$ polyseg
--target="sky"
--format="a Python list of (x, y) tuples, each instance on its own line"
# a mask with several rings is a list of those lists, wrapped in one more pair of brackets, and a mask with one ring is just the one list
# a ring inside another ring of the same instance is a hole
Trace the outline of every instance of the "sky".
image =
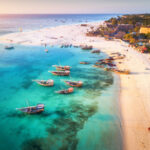
[(126, 13), (124, 14), (131, 13), (150, 13), (150, 0), (0, 0), (0, 14), (65, 14), (76, 13), (74, 14), (80, 13), (84, 13), (82, 14), (89, 13)]

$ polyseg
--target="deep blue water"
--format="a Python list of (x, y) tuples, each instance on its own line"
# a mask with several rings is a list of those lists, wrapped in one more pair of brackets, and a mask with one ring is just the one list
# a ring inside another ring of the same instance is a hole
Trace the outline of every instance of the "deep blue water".
[(34, 30), (42, 28), (56, 26), (61, 25), (81, 23), (88, 22), (96, 21), (100, 21), (108, 19), (112, 17), (116, 17), (118, 15), (114, 14), (60, 14), (62, 15), (56, 14), (58, 15), (52, 14), (45, 14), (41, 15), (0, 15), (0, 35), (16, 32), (18, 32), (21, 27), (23, 31), (30, 30)]

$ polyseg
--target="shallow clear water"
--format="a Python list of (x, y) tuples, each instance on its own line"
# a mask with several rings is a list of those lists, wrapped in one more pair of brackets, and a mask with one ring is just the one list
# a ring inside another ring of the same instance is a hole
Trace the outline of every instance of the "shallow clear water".
[[(117, 87), (114, 81), (112, 74), (97, 68), (93, 68), (92, 65), (98, 59), (106, 57), (104, 53), (98, 54), (92, 54), (88, 51), (84, 51), (79, 48), (70, 48), (48, 47), (49, 52), (45, 53), (43, 47), (38, 47), (32, 46), (28, 47), (16, 45), (14, 50), (4, 50), (4, 45), (0, 45), (0, 111), (1, 109), (0, 118), (0, 127), (1, 131), (0, 138), (0, 150), (80, 150), (121, 150), (121, 133), (119, 123), (120, 122), (119, 117), (118, 106), (116, 96)], [(26, 106), (26, 100), (28, 100), (30, 105), (35, 105), (38, 103), (45, 103), (45, 110), (43, 113), (34, 115), (26, 115), (16, 111), (15, 108)], [(85, 85), (81, 88), (75, 88), (73, 93), (69, 95), (60, 95), (55, 93), (55, 91), (69, 87), (63, 83), (63, 79), (76, 80), (82, 80)], [(55, 64), (68, 65), (72, 66), (70, 77), (63, 77), (55, 76), (49, 73), (48, 70), (56, 70), (51, 66)], [(53, 79), (55, 85), (52, 87), (42, 87), (33, 82), (32, 79)], [(86, 65), (82, 65), (78, 63), (81, 61), (88, 61), (92, 64)]]

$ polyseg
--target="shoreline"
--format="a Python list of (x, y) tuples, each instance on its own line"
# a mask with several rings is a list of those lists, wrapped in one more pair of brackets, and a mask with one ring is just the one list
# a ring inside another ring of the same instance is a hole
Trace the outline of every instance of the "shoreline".
[(110, 56), (111, 53), (118, 52), (127, 56), (123, 59), (119, 60), (115, 60), (118, 69), (129, 69), (132, 73), (128, 75), (118, 75), (119, 79), (120, 88), (119, 93), (119, 99), (118, 104), (120, 109), (121, 121), (121, 125), (123, 132), (123, 149), (128, 150), (150, 150), (150, 131), (147, 130), (150, 126), (150, 102), (149, 104), (150, 96), (150, 91), (149, 93), (150, 85), (150, 56), (147, 54), (143, 54), (139, 53), (131, 47), (129, 48), (127, 43), (119, 40), (110, 41), (106, 41), (103, 37), (88, 37), (84, 34), (92, 27), (96, 27), (103, 23), (102, 22), (98, 23), (86, 23), (87, 25), (85, 28), (80, 25), (65, 25), (54, 27), (41, 29), (36, 31), (23, 32), (6, 35), (0, 37), (0, 42), (5, 44), (7, 43), (11, 43), (25, 45), (35, 45), (39, 46), (45, 43), (48, 45), (56, 45), (71, 44), (74, 46), (79, 46), (83, 44), (91, 45), (95, 48), (99, 49), (103, 52)]
[[(103, 24), (104, 20), (99, 22), (83, 23), (79, 24), (65, 25), (61, 25), (54, 27), (44, 28), (37, 30), (25, 31), (21, 32), (17, 32), (4, 35), (1, 35), (0, 38), (0, 43), (3, 44), (17, 44), (35, 46), (42, 46), (40, 45), (47, 43), (45, 44), (53, 46), (56, 45), (60, 45), (68, 43), (68, 44), (72, 43), (77, 44), (75, 43), (79, 43), (79, 41), (75, 42), (75, 38), (74, 40), (73, 37), (78, 36), (82, 33), (82, 37), (81, 37), (82, 39), (84, 35), (83, 34), (87, 32), (92, 27), (96, 28), (99, 25)], [(81, 24), (86, 24), (89, 25), (85, 27), (81, 27)], [(69, 35), (66, 35), (71, 33), (75, 33), (75, 35), (72, 35), (74, 34), (67, 36)], [(77, 33), (72, 31), (77, 30)], [(68, 39), (63, 39), (65, 38), (70, 38)], [(87, 42), (86, 40), (84, 43)], [(79, 28), (80, 27), (82, 28)], [(70, 39), (71, 38), (73, 39)], [(38, 40), (39, 39), (41, 40)]]

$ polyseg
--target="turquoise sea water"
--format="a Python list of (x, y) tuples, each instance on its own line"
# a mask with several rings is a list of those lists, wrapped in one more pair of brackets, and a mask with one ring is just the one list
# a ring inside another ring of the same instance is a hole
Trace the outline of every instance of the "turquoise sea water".
[[(79, 48), (70, 48), (48, 47), (49, 52), (45, 53), (43, 47), (29, 46), (31, 47), (16, 45), (14, 50), (5, 50), (4, 45), (0, 45), (0, 111), (1, 109), (0, 118), (0, 127), (1, 131), (0, 136), (0, 150), (77, 150), (121, 150), (122, 145), (120, 124), (118, 108), (118, 102), (116, 97), (117, 85), (116, 81), (111, 73), (102, 70), (98, 68), (93, 68), (92, 65), (97, 60), (106, 57), (105, 53), (97, 54), (93, 54), (88, 51), (84, 51)], [(35, 105), (38, 103), (45, 103), (45, 110), (42, 114), (26, 115), (15, 110), (15, 108), (27, 106), (26, 101), (27, 99), (30, 105)], [(63, 83), (63, 79), (76, 80), (82, 80), (85, 85), (81, 88), (75, 88), (73, 93), (69, 95), (60, 95), (55, 93), (55, 91), (69, 87)], [(61, 77), (52, 75), (47, 71), (56, 69), (51, 66), (55, 64), (68, 65), (72, 66), (70, 77)], [(34, 79), (54, 79), (54, 87), (42, 87), (31, 81)], [(88, 61), (92, 64), (86, 65), (82, 65), (78, 63), (81, 61)]]

